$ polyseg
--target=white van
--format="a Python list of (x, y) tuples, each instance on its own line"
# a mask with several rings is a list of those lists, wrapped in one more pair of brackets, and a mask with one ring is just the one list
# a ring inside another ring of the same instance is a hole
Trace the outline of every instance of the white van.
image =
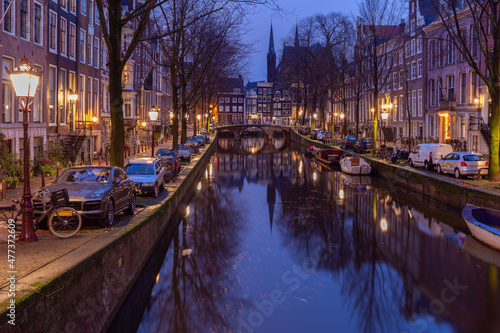
[(438, 161), (440, 159), (453, 151), (452, 146), (448, 144), (431, 143), (427, 144), (421, 144), (416, 146), (414, 150), (410, 154), (408, 160), (410, 166), (415, 167), (419, 166), (424, 167), (426, 170), (430, 170), (434, 168)]

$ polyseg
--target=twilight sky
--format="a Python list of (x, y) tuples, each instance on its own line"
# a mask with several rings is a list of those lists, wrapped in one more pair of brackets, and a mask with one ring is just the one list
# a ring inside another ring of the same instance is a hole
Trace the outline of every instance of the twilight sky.
[(249, 19), (252, 23), (251, 29), (247, 36), (247, 40), (255, 43), (254, 47), (255, 53), (249, 55), (250, 62), (248, 70), (248, 74), (244, 75), (244, 82), (266, 80), (267, 64), (266, 60), (269, 43), (270, 24), (272, 20), (275, 47), (278, 63), (280, 58), (284, 39), (295, 27), (296, 21), (320, 13), (341, 12), (349, 16), (355, 16), (358, 11), (357, 0), (279, 0), (279, 5), (287, 12), (284, 14), (278, 14), (266, 8), (259, 8), (259, 13), (250, 16)]

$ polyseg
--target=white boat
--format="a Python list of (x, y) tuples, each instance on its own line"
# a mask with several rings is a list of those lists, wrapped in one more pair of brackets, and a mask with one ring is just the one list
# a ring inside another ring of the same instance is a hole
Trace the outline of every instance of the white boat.
[(500, 211), (492, 209), (478, 207), (471, 205), (466, 205), (462, 211), (462, 215), (473, 237), (495, 249), (500, 251)]
[(358, 156), (348, 155), (343, 157), (342, 157), (340, 161), (340, 165), (342, 172), (349, 174), (358, 175), (363, 175), (370, 174), (371, 170), (371, 165), (365, 160)]

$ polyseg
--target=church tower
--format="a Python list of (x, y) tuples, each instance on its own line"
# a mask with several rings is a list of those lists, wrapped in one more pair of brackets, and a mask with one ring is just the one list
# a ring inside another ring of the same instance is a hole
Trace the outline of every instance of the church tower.
[(275, 82), (276, 78), (276, 55), (274, 47), (274, 41), (272, 24), (271, 22), (270, 36), (269, 45), (269, 49), (267, 55), (267, 82)]

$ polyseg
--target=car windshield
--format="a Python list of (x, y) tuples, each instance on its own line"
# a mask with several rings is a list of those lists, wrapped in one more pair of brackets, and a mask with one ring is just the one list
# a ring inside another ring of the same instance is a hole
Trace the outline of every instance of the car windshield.
[(164, 157), (168, 157), (170, 156), (175, 157), (175, 152), (170, 150), (161, 150), (157, 151), (156, 155), (159, 156)]
[(178, 147), (179, 150), (188, 150), (188, 146), (183, 144), (179, 144)]
[(77, 169), (68, 169), (57, 179), (56, 183), (109, 183), (110, 179), (110, 169), (96, 168), (81, 168)]
[(156, 174), (155, 173), (154, 164), (144, 163), (133, 163), (131, 164), (126, 165), (125, 170), (127, 174), (148, 175)]
[(485, 160), (484, 156), (480, 155), (465, 155), (464, 157), (463, 155), (463, 160), (466, 161), (485, 161)]

